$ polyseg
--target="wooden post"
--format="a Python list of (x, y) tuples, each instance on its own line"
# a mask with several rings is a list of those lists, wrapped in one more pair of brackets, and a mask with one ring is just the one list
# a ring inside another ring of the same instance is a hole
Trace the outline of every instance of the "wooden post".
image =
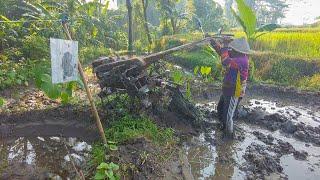
[[(84, 85), (89, 101), (91, 105), (91, 109), (93, 114), (96, 121), (96, 124), (99, 130), (101, 138), (103, 139), (103, 143), (106, 144), (107, 144), (107, 141), (102, 124), (96, 107), (92, 96), (86, 80), (85, 76), (80, 60), (78, 60), (78, 69)], [(64, 30), (69, 40), (72, 40), (72, 38), (67, 26), (66, 23), (62, 23)]]

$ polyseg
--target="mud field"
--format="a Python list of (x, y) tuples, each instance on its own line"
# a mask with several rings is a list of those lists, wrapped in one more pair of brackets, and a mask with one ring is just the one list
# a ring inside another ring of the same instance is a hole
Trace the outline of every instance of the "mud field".
[[(178, 118), (170, 118), (170, 122), (155, 118), (158, 124), (176, 129), (176, 135), (180, 137), (179, 147), (168, 152), (168, 160), (161, 164), (155, 164), (152, 157), (141, 165), (140, 159), (136, 158), (143, 149), (154, 156), (163, 150), (154, 146), (147, 139), (139, 139), (119, 146), (119, 152), (123, 161), (140, 164), (138, 172), (130, 175), (135, 179), (308, 179), (315, 180), (320, 178), (320, 99), (319, 94), (259, 85), (249, 88), (247, 97), (243, 100), (236, 126), (236, 136), (234, 140), (226, 139), (219, 128), (219, 123), (216, 116), (216, 103), (218, 99), (219, 92), (218, 88), (211, 87), (203, 94), (196, 97), (198, 107), (203, 113), (206, 119), (201, 129), (194, 129), (186, 124), (180, 123)], [(76, 110), (70, 107), (66, 108), (53, 107), (45, 110), (37, 110), (11, 115), (4, 114), (0, 115), (0, 135), (1, 140), (0, 147), (0, 179), (73, 179), (75, 175), (75, 168), (80, 169), (85, 168), (92, 145), (98, 137), (94, 124), (90, 119), (89, 112)]]

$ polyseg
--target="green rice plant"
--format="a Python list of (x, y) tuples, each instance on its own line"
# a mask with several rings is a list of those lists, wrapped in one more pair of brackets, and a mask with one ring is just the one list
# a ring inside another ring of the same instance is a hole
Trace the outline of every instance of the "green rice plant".
[(262, 51), (271, 51), (275, 53), (281, 53), (285, 55), (289, 55), (306, 58), (313, 59), (320, 59), (320, 32), (273, 32), (258, 38), (253, 44), (252, 49)]

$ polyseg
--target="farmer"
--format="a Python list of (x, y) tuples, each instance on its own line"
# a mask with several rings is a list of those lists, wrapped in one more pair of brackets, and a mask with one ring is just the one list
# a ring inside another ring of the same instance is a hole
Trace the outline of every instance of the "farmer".
[(222, 89), (222, 93), (221, 97), (217, 107), (219, 119), (222, 123), (221, 122), (222, 127), (228, 135), (233, 136), (233, 130), (234, 132), (233, 123), (234, 115), (237, 110), (240, 101), (244, 95), (246, 88), (246, 84), (248, 76), (249, 63), (248, 54), (250, 54), (250, 48), (248, 43), (245, 38), (240, 38), (232, 40), (229, 38), (224, 39), (222, 43), (214, 40), (211, 41), (211, 44), (217, 52), (221, 57), (221, 63), (226, 69), (224, 77)]

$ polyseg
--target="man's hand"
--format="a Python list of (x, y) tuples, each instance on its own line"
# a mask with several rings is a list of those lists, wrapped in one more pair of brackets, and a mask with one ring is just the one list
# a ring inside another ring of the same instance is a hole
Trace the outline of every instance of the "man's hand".
[(233, 38), (229, 36), (224, 36), (222, 40), (223, 46), (224, 47), (228, 47), (229, 45), (233, 40)]
[(221, 43), (217, 40), (216, 39), (212, 39), (211, 41), (210, 39), (210, 43), (212, 47), (216, 49), (216, 48), (220, 49), (222, 47)]

